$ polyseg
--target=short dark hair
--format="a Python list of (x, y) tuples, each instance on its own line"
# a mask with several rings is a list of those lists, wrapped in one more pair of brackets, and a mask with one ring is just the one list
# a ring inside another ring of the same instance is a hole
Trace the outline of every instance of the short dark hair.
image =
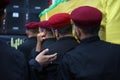
[(34, 29), (26, 29), (29, 31), (33, 33), (38, 33), (38, 31), (39, 33), (38, 28)]
[(53, 32), (50, 30), (46, 30), (47, 34), (53, 36)]
[(71, 33), (72, 33), (72, 25), (70, 24), (66, 26), (61, 28), (57, 29), (58, 31), (61, 35), (65, 35)]
[(81, 28), (83, 30), (84, 34), (98, 34), (100, 27), (100, 25), (92, 27), (87, 27), (79, 26), (79, 28)]

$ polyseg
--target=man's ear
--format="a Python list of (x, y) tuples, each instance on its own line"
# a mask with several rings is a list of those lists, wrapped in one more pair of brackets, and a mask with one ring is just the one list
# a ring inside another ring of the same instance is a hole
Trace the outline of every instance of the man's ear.
[(55, 36), (56, 38), (55, 31), (52, 27), (51, 30), (52, 31), (54, 38)]
[(75, 26), (75, 31), (78, 37), (82, 36), (81, 35), (81, 31), (80, 28), (76, 27)]
[(28, 38), (30, 34), (29, 30), (26, 29), (26, 34)]
[(59, 35), (58, 30), (55, 30), (55, 35), (57, 39), (59, 39)]

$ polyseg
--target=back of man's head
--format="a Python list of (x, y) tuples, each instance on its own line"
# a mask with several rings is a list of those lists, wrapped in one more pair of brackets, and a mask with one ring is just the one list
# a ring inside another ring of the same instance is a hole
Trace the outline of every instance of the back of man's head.
[(36, 36), (37, 36), (37, 34), (39, 31), (38, 27), (39, 29), (38, 22), (30, 22), (26, 24), (25, 23), (26, 33), (28, 37), (33, 35)]
[(25, 23), (25, 28), (30, 31), (34, 33), (38, 32), (38, 27), (39, 29), (38, 22), (30, 22), (26, 24)]
[(72, 28), (70, 16), (68, 13), (60, 13), (56, 14), (52, 16), (48, 19), (49, 23), (51, 24), (53, 29), (57, 29), (58, 31), (61, 35), (72, 34)]
[(39, 28), (39, 32), (46, 32), (47, 35), (50, 36), (48, 35), (53, 36), (52, 28), (51, 27), (50, 23), (46, 20), (42, 21), (38, 23)]
[(82, 29), (85, 34), (98, 34), (98, 33), (100, 26), (102, 18), (102, 14), (101, 11), (100, 11), (97, 9), (93, 7), (87, 6), (81, 6), (83, 7), (79, 7), (73, 10), (71, 14), (71, 18), (76, 26)]

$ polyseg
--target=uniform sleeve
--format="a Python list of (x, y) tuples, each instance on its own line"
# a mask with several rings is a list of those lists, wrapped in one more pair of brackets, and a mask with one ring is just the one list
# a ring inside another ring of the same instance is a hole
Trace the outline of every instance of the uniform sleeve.
[(41, 71), (42, 71), (42, 67), (35, 59), (31, 59), (29, 62), (30, 68), (34, 70)]
[(31, 79), (32, 80), (44, 80), (45, 78), (44, 70), (42, 66), (34, 59), (31, 59), (29, 62), (30, 69)]
[(34, 59), (35, 59), (35, 58), (40, 52), (35, 51), (35, 47), (34, 50), (33, 48), (29, 56), (29, 60)]

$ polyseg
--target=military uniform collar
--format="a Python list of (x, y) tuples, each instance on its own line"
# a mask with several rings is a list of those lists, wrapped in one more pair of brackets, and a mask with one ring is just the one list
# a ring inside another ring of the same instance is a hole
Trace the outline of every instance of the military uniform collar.
[(47, 38), (43, 41), (48, 41), (53, 40), (51, 41), (56, 41), (56, 38)]
[(80, 40), (80, 43), (87, 43), (97, 41), (101, 39), (97, 36), (91, 36), (93, 37), (86, 38), (82, 40)]
[(36, 37), (31, 37), (28, 39), (34, 39), (38, 37)]
[(63, 37), (59, 39), (59, 41), (63, 40), (74, 39), (76, 39), (74, 37), (70, 36), (65, 36), (67, 37)]

